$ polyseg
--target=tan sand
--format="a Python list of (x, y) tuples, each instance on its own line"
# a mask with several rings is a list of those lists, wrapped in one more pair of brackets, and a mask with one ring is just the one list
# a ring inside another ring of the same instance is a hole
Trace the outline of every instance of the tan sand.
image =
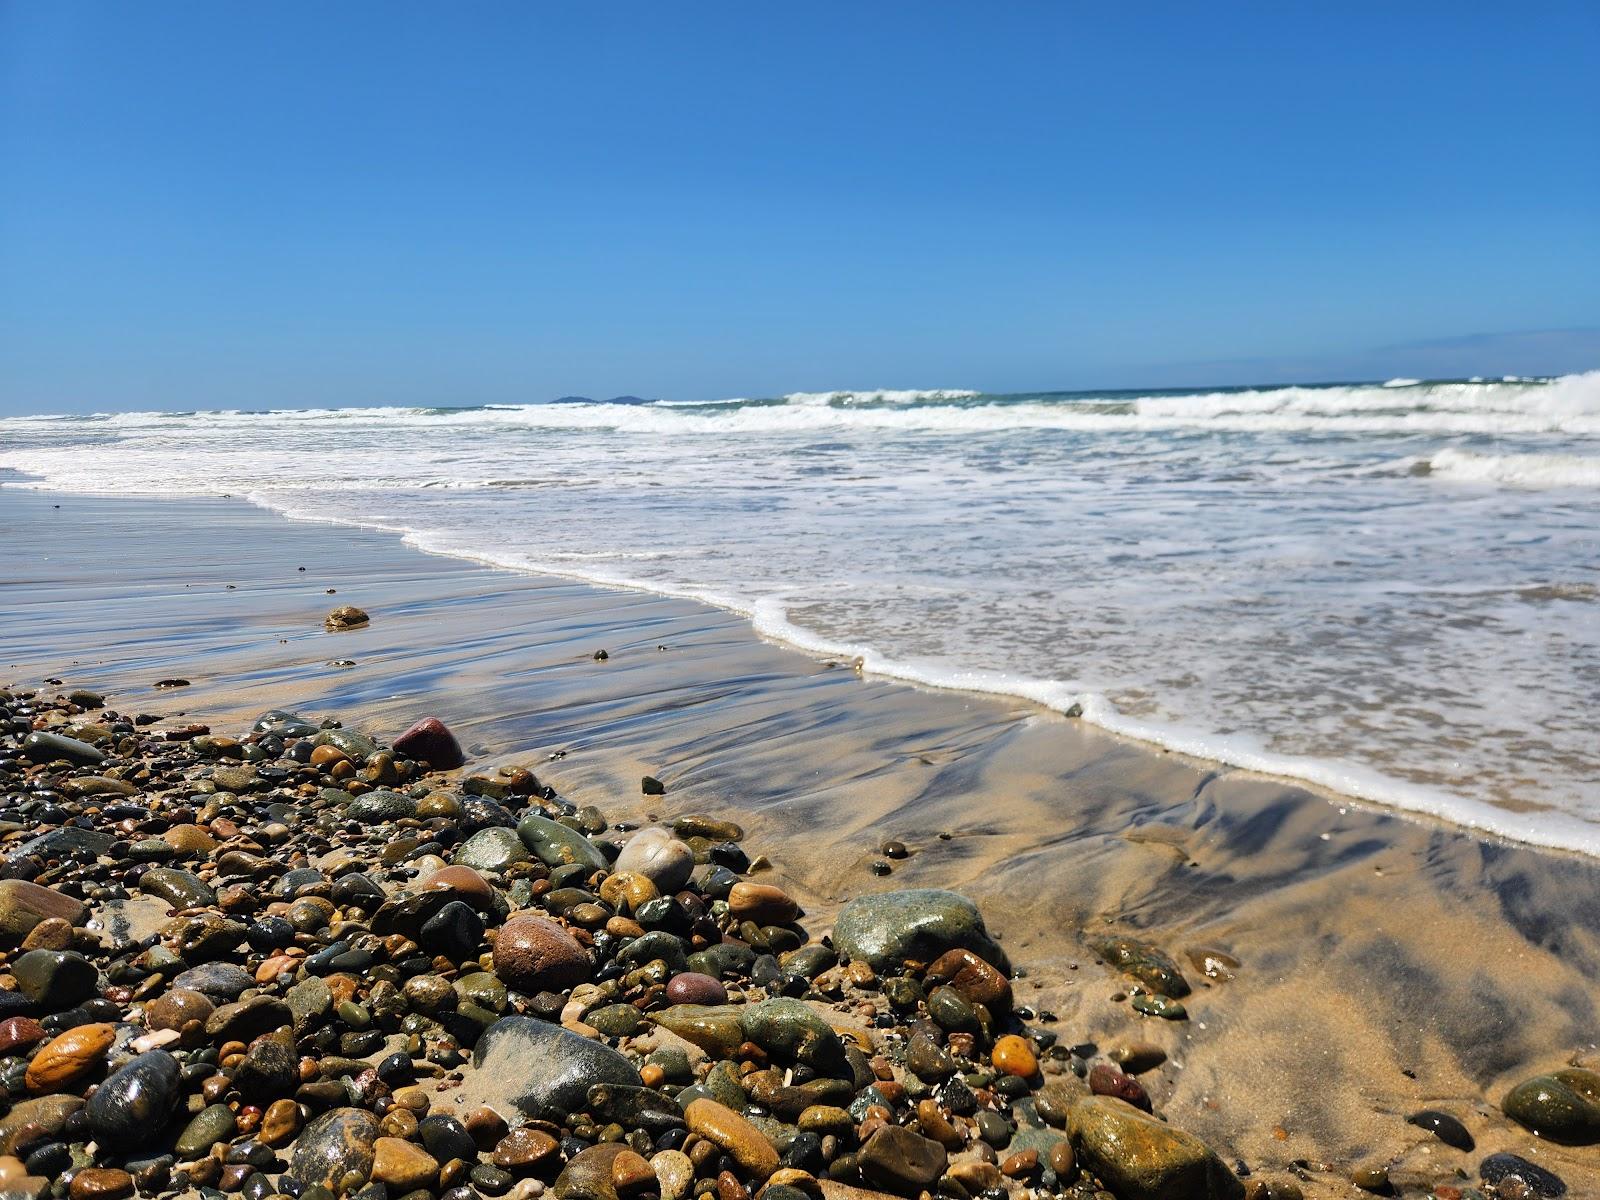
[[(391, 534), (285, 521), (238, 501), (97, 499), (3, 489), (0, 499), (9, 577), (0, 589), (0, 682), (37, 686), (44, 677), (107, 690), (123, 711), (188, 712), (232, 733), (269, 706), (331, 716), (390, 737), (420, 715), (437, 715), (456, 730), (476, 767), (522, 761), (569, 798), (644, 818), (697, 810), (739, 813), (781, 881), (825, 921), (840, 902), (864, 891), (938, 884), (972, 894), (1027, 975), (1018, 998), (1054, 1012), (1065, 1043), (1148, 1040), (1167, 1048), (1170, 1062), (1143, 1077), (1161, 1111), (1259, 1173), (1281, 1174), (1304, 1162), (1306, 1195), (1351, 1195), (1344, 1173), (1359, 1160), (1397, 1161), (1396, 1178), (1444, 1179), (1505, 1148), (1556, 1169), (1578, 1195), (1600, 1193), (1600, 1152), (1545, 1144), (1501, 1119), (1495, 1104), (1512, 1081), (1593, 1052), (1600, 957), (1600, 863), (1499, 843), (1130, 743), (1018, 701), (917, 689), (761, 642), (738, 617), (686, 602), (489, 569), (408, 550)], [(1196, 947), (1222, 948), (1243, 962), (1236, 980), (1211, 987), (1183, 962), (1195, 990), (1187, 1023), (1142, 1018), (1112, 998), (1124, 985), (1083, 946), (1083, 930), (1138, 932), (1179, 956)], [(1477, 1153), (1459, 1154), (1403, 1121), (1426, 1105), (1453, 1112), (1479, 1140)], [(369, 628), (326, 634), (321, 617), (344, 602), (369, 610)], [(868, 869), (885, 838), (902, 838), (915, 852), (884, 879)], [(666, 781), (664, 798), (639, 796), (645, 772)], [(176, 676), (193, 686), (163, 693), (149, 685)]]

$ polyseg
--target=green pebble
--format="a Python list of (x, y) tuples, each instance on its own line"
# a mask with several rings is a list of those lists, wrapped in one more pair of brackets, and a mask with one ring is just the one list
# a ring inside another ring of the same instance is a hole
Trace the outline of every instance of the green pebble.
[(1170, 1020), (1186, 1020), (1188, 1015), (1185, 1006), (1179, 1002), (1160, 995), (1135, 995), (1131, 1001), (1132, 1008), (1143, 1014)]

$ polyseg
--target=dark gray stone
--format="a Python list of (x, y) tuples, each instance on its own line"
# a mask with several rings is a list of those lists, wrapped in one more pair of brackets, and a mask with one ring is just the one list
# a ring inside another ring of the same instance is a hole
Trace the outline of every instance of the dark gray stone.
[(916, 889), (863, 896), (845, 904), (834, 925), (833, 942), (844, 959), (865, 961), (876, 970), (894, 970), (907, 960), (929, 963), (949, 949), (968, 949), (1005, 973), (1010, 974), (1010, 964), (1001, 948), (990, 938), (977, 907), (962, 895), (938, 889)]
[(176, 1059), (165, 1050), (153, 1050), (136, 1057), (110, 1075), (95, 1091), (86, 1105), (86, 1115), (97, 1142), (108, 1149), (125, 1151), (147, 1146), (172, 1118), (182, 1091), (180, 1068)]
[(629, 1060), (611, 1048), (571, 1032), (558, 1025), (525, 1016), (509, 1016), (492, 1024), (478, 1041), (472, 1060), (481, 1077), (504, 1089), (504, 1100), (528, 1117), (538, 1117), (553, 1113), (567, 1114), (582, 1108), (592, 1084), (642, 1085), (641, 1077)]

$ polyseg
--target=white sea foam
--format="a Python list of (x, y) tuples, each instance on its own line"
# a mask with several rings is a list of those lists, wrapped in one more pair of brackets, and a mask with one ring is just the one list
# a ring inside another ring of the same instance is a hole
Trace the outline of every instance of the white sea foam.
[(913, 404), (934, 401), (947, 401), (973, 398), (981, 394), (975, 391), (958, 389), (872, 389), (868, 390), (846, 390), (810, 393), (802, 392), (788, 393), (782, 398), (789, 404), (814, 406), (821, 405), (879, 404)]
[[(1073, 684), (978, 668), (961, 668), (938, 662), (894, 659), (865, 644), (839, 641), (792, 622), (779, 595), (756, 599), (702, 588), (664, 585), (658, 581), (594, 567), (576, 568), (574, 560), (610, 558), (610, 554), (572, 554), (538, 557), (470, 551), (424, 531), (376, 522), (342, 522), (390, 530), (422, 552), (477, 561), (489, 566), (561, 576), (604, 587), (641, 591), (702, 603), (746, 617), (760, 635), (812, 655), (854, 662), (862, 672), (938, 689), (1017, 697), (1064, 714), (1072, 714), (1107, 731), (1184, 755), (1266, 775), (1307, 783), (1348, 797), (1444, 821), (1484, 835), (1503, 837), (1528, 844), (1600, 856), (1600, 823), (1558, 811), (1514, 811), (1478, 799), (1393, 777), (1354, 762), (1273, 752), (1252, 735), (1219, 735), (1198, 727), (1128, 716), (1105, 695), (1077, 690)], [(261, 497), (249, 498), (295, 519), (328, 521), (327, 516), (275, 506)]]
[(1467, 449), (1444, 448), (1425, 461), (1432, 474), (1450, 480), (1504, 485), (1523, 488), (1600, 488), (1600, 455), (1588, 455), (1523, 453), (1503, 455), (1477, 453)]
[(359, 408), (267, 412), (145, 413), (0, 421), (0, 462), (59, 490), (243, 495), (292, 516), (395, 528), (426, 550), (705, 601), (745, 614), (764, 635), (921, 683), (1022, 696), (1149, 742), (1527, 840), (1598, 852), (1600, 759), (1590, 721), (1600, 669), (1600, 592), (1596, 591), (1594, 532), (1600, 525), (1600, 372), (1545, 381), (1270, 388), (1155, 395), (989, 396), (954, 390), (817, 393), (751, 401)]

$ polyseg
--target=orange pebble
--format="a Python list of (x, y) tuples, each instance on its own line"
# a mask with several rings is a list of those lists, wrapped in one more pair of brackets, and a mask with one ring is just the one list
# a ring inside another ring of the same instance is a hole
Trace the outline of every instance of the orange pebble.
[(1004, 1035), (995, 1042), (991, 1056), (991, 1063), (998, 1070), (1004, 1073), (1028, 1079), (1038, 1073), (1038, 1061), (1027, 1039), (1017, 1035)]
[(665, 1079), (665, 1073), (662, 1067), (656, 1064), (647, 1064), (639, 1070), (642, 1081), (646, 1087), (658, 1087)]

